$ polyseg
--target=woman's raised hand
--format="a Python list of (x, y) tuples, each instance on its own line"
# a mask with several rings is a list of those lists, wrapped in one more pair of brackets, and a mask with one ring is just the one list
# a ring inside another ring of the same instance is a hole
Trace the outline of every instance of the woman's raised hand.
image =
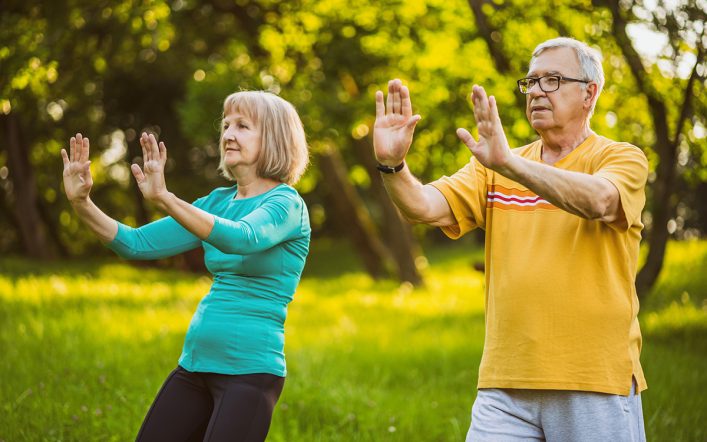
[(89, 139), (84, 137), (78, 132), (75, 137), (70, 137), (70, 149), (68, 155), (65, 149), (60, 150), (64, 165), (63, 176), (64, 190), (70, 202), (80, 202), (88, 199), (93, 182), (90, 170), (89, 151)]
[(145, 199), (157, 202), (162, 197), (168, 195), (164, 174), (164, 170), (167, 157), (166, 145), (162, 142), (158, 143), (154, 135), (143, 133), (140, 138), (144, 161), (142, 170), (137, 164), (131, 164), (131, 170)]
[(413, 115), (409, 90), (400, 80), (396, 79), (388, 82), (387, 106), (384, 102), (383, 92), (376, 91), (376, 118), (374, 128), (374, 153), (379, 163), (389, 166), (394, 167), (402, 163), (411, 145), (414, 131), (417, 122), (421, 119), (420, 115)]

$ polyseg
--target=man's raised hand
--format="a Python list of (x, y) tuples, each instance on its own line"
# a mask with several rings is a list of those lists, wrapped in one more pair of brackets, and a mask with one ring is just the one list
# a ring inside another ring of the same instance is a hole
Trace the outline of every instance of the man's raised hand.
[(471, 98), (473, 105), (473, 112), (478, 127), (479, 141), (475, 140), (468, 130), (461, 128), (457, 129), (457, 135), (481, 164), (490, 169), (500, 172), (507, 167), (513, 156), (506, 138), (498, 112), (495, 97), (488, 97), (482, 86), (474, 85), (472, 91)]
[(388, 82), (387, 106), (384, 102), (384, 96), (382, 91), (376, 91), (376, 118), (374, 128), (374, 151), (377, 161), (384, 165), (394, 167), (402, 163), (410, 147), (416, 123), (421, 119), (420, 115), (413, 115), (409, 90), (398, 78)]

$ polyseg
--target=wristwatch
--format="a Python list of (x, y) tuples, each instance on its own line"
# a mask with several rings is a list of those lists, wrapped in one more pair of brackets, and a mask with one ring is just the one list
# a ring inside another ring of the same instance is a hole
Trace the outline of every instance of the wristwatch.
[(378, 163), (376, 167), (380, 172), (388, 174), (393, 174), (399, 172), (404, 168), (405, 162), (403, 161), (397, 166), (393, 167), (385, 165)]

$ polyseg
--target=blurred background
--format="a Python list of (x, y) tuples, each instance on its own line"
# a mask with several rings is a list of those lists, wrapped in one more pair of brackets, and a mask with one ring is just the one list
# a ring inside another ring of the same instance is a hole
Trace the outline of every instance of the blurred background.
[[(559, 2), (459, 0), (381, 1), (276, 1), (218, 0), (70, 1), (3, 1), (0, 36), (0, 252), (43, 260), (108, 253), (84, 231), (62, 194), (60, 149), (79, 131), (92, 139), (93, 199), (110, 215), (130, 225), (140, 225), (162, 216), (143, 201), (129, 170), (129, 163), (141, 161), (138, 136), (143, 130), (157, 134), (169, 147), (168, 185), (178, 196), (190, 201), (228, 183), (217, 175), (218, 135), (223, 98), (240, 89), (265, 89), (276, 93), (295, 104), (304, 122), (312, 152), (312, 164), (298, 188), (310, 207), (315, 236), (348, 236), (372, 276), (392, 275), (417, 285), (421, 280), (414, 261), (423, 262), (417, 241), (441, 236), (423, 227), (411, 229), (401, 222), (384, 192), (372, 157), (371, 134), (374, 117), (374, 91), (385, 88), (388, 79), (401, 78), (410, 86), (415, 111), (423, 116), (408, 160), (411, 170), (425, 182), (455, 171), (469, 160), (469, 152), (455, 137), (455, 127), (475, 127), (467, 97), (474, 82), (496, 95), (510, 144), (518, 147), (537, 138), (524, 117), (524, 100), (514, 82), (524, 75), (534, 46), (557, 35), (572, 36), (602, 50), (607, 82), (591, 125), (598, 133), (642, 147), (650, 160), (651, 172), (644, 222), (648, 258), (638, 280), (644, 294), (658, 276), (668, 238), (685, 239), (702, 237), (707, 228), (707, 176), (705, 24), (705, 1), (609, 1)], [(175, 265), (195, 267), (201, 260), (186, 258)]]
[[(705, 0), (598, 0), (541, 2), (528, 0), (418, 0), (414, 1), (272, 0), (3, 0), (0, 7), (0, 272), (6, 277), (0, 319), (17, 318), (35, 311), (20, 302), (29, 292), (48, 302), (51, 294), (89, 290), (57, 280), (66, 268), (93, 279), (106, 276), (89, 263), (114, 257), (78, 222), (63, 194), (60, 150), (77, 131), (91, 138), (92, 199), (109, 215), (134, 227), (164, 216), (143, 200), (128, 167), (141, 162), (138, 135), (144, 131), (155, 133), (168, 146), (167, 187), (188, 202), (229, 183), (218, 175), (218, 140), (223, 98), (235, 91), (252, 88), (273, 91), (294, 104), (303, 121), (311, 150), (311, 166), (297, 187), (309, 206), (313, 230), (313, 254), (305, 272), (304, 300), (308, 285), (355, 267), (368, 282), (339, 281), (332, 291), (354, 286), (364, 292), (377, 293), (373, 281), (381, 281), (392, 293), (405, 294), (417, 287), (435, 294), (449, 269), (430, 270), (436, 251), (450, 243), (438, 230), (404, 223), (385, 193), (371, 150), (375, 90), (384, 90), (389, 79), (400, 78), (410, 87), (414, 111), (422, 115), (407, 162), (423, 183), (454, 172), (469, 160), (469, 151), (455, 138), (456, 127), (475, 128), (468, 96), (474, 83), (495, 95), (511, 146), (525, 145), (537, 137), (524, 116), (525, 98), (517, 91), (516, 80), (525, 75), (534, 46), (556, 36), (573, 36), (602, 51), (606, 85), (590, 125), (598, 134), (642, 147), (650, 163), (641, 265), (637, 283), (643, 305), (654, 306), (656, 315), (673, 302), (693, 307), (654, 317), (657, 325), (689, 322), (693, 339), (704, 343), (707, 254), (707, 126)], [(482, 300), (482, 276), (467, 276), (483, 269), (482, 234), (476, 232), (461, 240), (463, 261), (437, 261), (470, 267), (461, 280), (478, 285), (475, 300)], [(199, 251), (149, 265), (164, 269), (204, 271)], [(33, 333), (18, 322), (3, 329), (3, 353)], [(3, 391), (17, 416), (34, 380)], [(333, 432), (354, 422), (344, 410), (302, 439), (328, 428)], [(293, 340), (290, 348), (299, 369), (322, 358), (307, 359), (303, 341)], [(159, 371), (137, 395), (148, 404), (164, 373)], [(48, 288), (22, 286), (19, 280), (37, 272), (45, 274)], [(672, 435), (678, 418), (658, 418), (648, 425)], [(703, 343), (679, 353), (705, 366)], [(299, 440), (288, 437), (301, 422), (291, 428), (275, 423), (275, 440)], [(674, 260), (665, 285), (658, 285), (671, 246)], [(482, 304), (475, 305), (473, 322), (483, 333)], [(14, 353), (14, 360), (40, 358), (46, 344), (33, 355)], [(692, 370), (693, 387), (705, 388), (705, 379)], [(431, 425), (428, 440), (448, 440)], [(462, 385), (473, 387), (474, 372), (466, 372)], [(706, 434), (693, 425), (686, 440)], [(138, 425), (143, 411), (138, 410), (128, 427)], [(456, 425), (453, 435), (462, 434), (469, 422)], [(397, 423), (382, 429), (391, 438)], [(114, 271), (130, 280), (130, 269)], [(471, 402), (458, 405), (466, 414)], [(670, 389), (660, 390), (670, 402)], [(477, 361), (462, 363), (475, 369)], [(175, 328), (183, 334), (185, 322)]]

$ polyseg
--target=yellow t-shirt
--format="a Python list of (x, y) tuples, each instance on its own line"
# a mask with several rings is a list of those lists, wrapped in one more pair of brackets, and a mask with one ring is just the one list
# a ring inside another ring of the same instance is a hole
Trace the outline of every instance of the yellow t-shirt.
[[(483, 166), (474, 159), (451, 177), (444, 177), (432, 183), (446, 197), (457, 223), (441, 229), (454, 240), (476, 227), (485, 228), (486, 328), (484, 349), (479, 372), (478, 388), (512, 388), (590, 391), (629, 395), (633, 375), (641, 392), (647, 387), (640, 363), (641, 335), (637, 317), (639, 306), (635, 286), (636, 272), (648, 166), (644, 153), (635, 146), (592, 135), (552, 167), (604, 177), (614, 184), (619, 191), (624, 217), (610, 224), (585, 219), (555, 207), (525, 187)], [(517, 149), (514, 153), (530, 160), (541, 162), (541, 140)]]

